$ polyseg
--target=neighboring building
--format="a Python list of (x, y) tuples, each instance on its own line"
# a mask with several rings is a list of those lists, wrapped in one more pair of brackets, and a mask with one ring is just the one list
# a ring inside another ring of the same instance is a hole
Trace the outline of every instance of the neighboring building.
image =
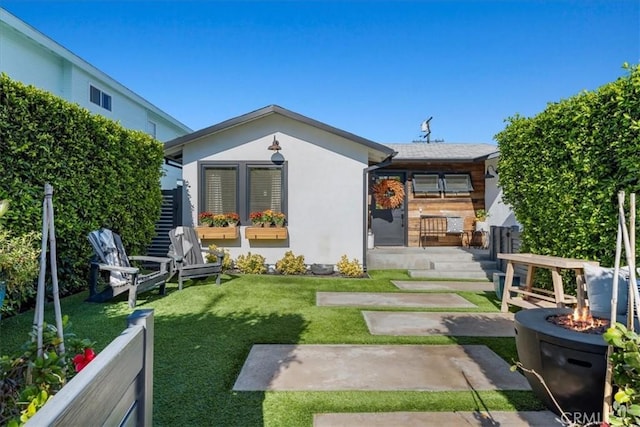
[[(11, 79), (40, 88), (66, 100), (75, 103), (95, 113), (120, 122), (126, 128), (144, 131), (163, 142), (191, 132), (191, 129), (51, 39), (0, 7), (0, 72), (6, 73)], [(163, 180), (163, 188), (174, 188), (181, 173), (178, 168), (166, 166), (167, 175)]]

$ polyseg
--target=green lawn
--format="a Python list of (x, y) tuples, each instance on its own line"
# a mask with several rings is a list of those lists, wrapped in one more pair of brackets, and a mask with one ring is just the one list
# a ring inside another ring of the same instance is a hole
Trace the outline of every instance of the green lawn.
[[(370, 279), (263, 276), (224, 276), (222, 286), (217, 287), (210, 281), (191, 281), (179, 292), (175, 283), (169, 283), (166, 296), (160, 298), (155, 291), (139, 295), (137, 308), (153, 308), (155, 317), (154, 426), (312, 426), (312, 414), (323, 412), (428, 411), (474, 410), (485, 407), (495, 410), (536, 410), (544, 407), (528, 392), (232, 392), (232, 387), (253, 343), (312, 344), (325, 343), (390, 344), (485, 344), (511, 364), (517, 357), (513, 338), (398, 337), (374, 336), (369, 334), (359, 308), (315, 307), (315, 291), (399, 291), (390, 283), (390, 279), (409, 280), (403, 271), (373, 271)], [(106, 304), (84, 303), (87, 293), (81, 293), (62, 300), (63, 313), (69, 315), (76, 335), (97, 341), (97, 350), (101, 350), (125, 328), (125, 318), (130, 313), (125, 298)], [(26, 313), (0, 321), (0, 354), (11, 354), (27, 339), (33, 313)], [(462, 292), (463, 296), (479, 306), (473, 311), (499, 311), (499, 305), (493, 293)], [(53, 315), (49, 312), (47, 320), (53, 322)]]

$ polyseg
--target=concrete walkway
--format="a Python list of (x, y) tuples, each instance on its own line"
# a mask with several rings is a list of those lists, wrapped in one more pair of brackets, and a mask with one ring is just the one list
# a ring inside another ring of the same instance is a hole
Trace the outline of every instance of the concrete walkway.
[[(511, 372), (509, 364), (484, 345), (309, 345), (259, 344), (253, 346), (233, 387), (234, 391), (346, 391), (350, 390), (379, 391), (473, 391), (496, 390), (530, 390), (529, 384), (520, 373)], [(359, 427), (418, 426), (431, 427), (486, 426), (534, 426), (549, 427), (562, 425), (554, 414), (548, 411), (531, 412), (478, 411), (474, 412), (400, 412), (378, 413), (327, 413), (314, 415), (314, 427)], [(362, 311), (371, 335), (514, 336), (513, 315), (509, 313), (459, 313), (412, 311)], [(369, 307), (430, 309), (473, 308), (478, 307), (454, 292), (493, 292), (493, 284), (489, 282), (441, 282), (393, 281), (394, 285), (407, 292), (387, 293), (347, 292), (316, 292), (316, 306), (333, 307)]]
[(354, 390), (401, 391), (525, 390), (531, 390), (522, 374), (511, 372), (509, 364), (484, 345), (282, 345), (253, 345), (233, 389), (237, 391), (258, 391), (267, 390), (290, 391), (323, 391)]
[(512, 313), (440, 313), (363, 311), (363, 315), (371, 335), (412, 336), (424, 336), (437, 335), (460, 336), (510, 337), (515, 335)]
[(316, 301), (318, 306), (367, 307), (385, 307), (408, 308), (477, 308), (477, 306), (457, 294), (449, 293), (380, 293), (358, 292), (316, 292)]
[(481, 426), (524, 427), (531, 426), (544, 427), (563, 426), (558, 417), (548, 411), (531, 411), (517, 412), (495, 411), (483, 412), (400, 412), (378, 413), (363, 413), (315, 414), (313, 427), (389, 427), (394, 426), (449, 427)]

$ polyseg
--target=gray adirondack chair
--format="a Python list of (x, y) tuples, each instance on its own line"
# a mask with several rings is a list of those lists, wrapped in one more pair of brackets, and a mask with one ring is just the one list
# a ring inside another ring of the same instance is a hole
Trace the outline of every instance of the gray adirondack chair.
[[(171, 243), (168, 256), (174, 260), (174, 269), (178, 274), (179, 291), (183, 285), (184, 280), (189, 279), (216, 276), (216, 285), (220, 285), (222, 270), (222, 262), (224, 255), (221, 251), (214, 251), (201, 247), (201, 243), (193, 227), (181, 226), (170, 230), (169, 235)], [(216, 262), (210, 263), (206, 263), (202, 255), (202, 251), (216, 255)]]
[[(165, 284), (172, 274), (172, 258), (141, 256), (127, 256), (119, 235), (107, 229), (103, 228), (89, 233), (88, 239), (93, 247), (95, 255), (91, 262), (89, 285), (90, 296), (86, 301), (95, 302), (105, 302), (122, 293), (129, 292), (128, 299), (130, 308), (134, 308), (136, 304), (137, 294), (158, 287), (161, 295), (165, 295)], [(150, 265), (154, 267), (151, 272), (142, 274), (139, 268), (132, 266), (130, 261), (139, 261), (144, 262), (146, 267)], [(98, 276), (102, 273), (108, 273), (108, 286), (102, 291), (98, 292)]]

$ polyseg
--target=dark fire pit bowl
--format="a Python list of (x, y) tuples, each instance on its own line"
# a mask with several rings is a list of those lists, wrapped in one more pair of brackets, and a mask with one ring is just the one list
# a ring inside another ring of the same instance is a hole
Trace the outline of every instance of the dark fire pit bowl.
[[(568, 314), (573, 310), (562, 308), (537, 308), (518, 311), (515, 315), (516, 346), (519, 360), (525, 368), (534, 370), (543, 377), (550, 390), (564, 412), (560, 413), (542, 384), (534, 374), (524, 373), (535, 394), (548, 408), (564, 418), (601, 419), (606, 368), (606, 356), (607, 346), (602, 335), (569, 330), (547, 321), (548, 316)], [(610, 315), (595, 313), (591, 313), (595, 317), (609, 319)], [(624, 323), (624, 317), (620, 316), (617, 321)]]

